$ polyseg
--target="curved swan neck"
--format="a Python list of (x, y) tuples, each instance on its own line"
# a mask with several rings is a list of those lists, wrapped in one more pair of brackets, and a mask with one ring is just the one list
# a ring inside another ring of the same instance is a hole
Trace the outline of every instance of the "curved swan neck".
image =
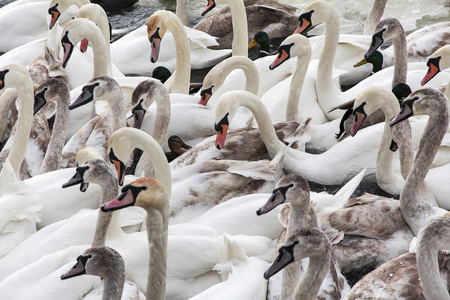
[(185, 29), (179, 18), (177, 18), (175, 14), (171, 13), (166, 14), (168, 20), (168, 28), (172, 34), (175, 42), (176, 52), (176, 73), (174, 74), (175, 78), (171, 90), (168, 92), (173, 93), (189, 94), (190, 82), (190, 72), (191, 64), (189, 43)]
[(427, 219), (422, 217), (419, 223), (416, 216), (417, 210), (424, 211), (421, 213), (434, 214), (434, 209), (428, 203), (424, 202), (420, 196), (420, 188), (431, 165), (448, 127), (449, 119), (448, 105), (446, 100), (445, 105), (445, 110), (441, 107), (431, 113), (428, 121), (421, 138), (415, 160), (414, 164), (406, 180), (400, 196), (400, 206), (402, 214), (416, 236), (419, 230)]
[(233, 36), (232, 49), (232, 56), (238, 55), (248, 57), (248, 31), (247, 16), (243, 0), (228, 0), (227, 3), (229, 4), (232, 17)]
[(9, 72), (14, 72), (19, 79), (16, 84), (6, 86), (16, 88), (18, 95), (19, 106), (18, 117), (16, 124), (16, 133), (9, 153), (7, 159), (10, 163), (16, 175), (16, 178), (19, 178), (20, 170), (21, 165), (25, 157), (32, 123), (33, 113), (34, 93), (32, 81), (27, 69), (23, 66), (15, 65), (19, 66)]
[(189, 7), (189, 0), (177, 0), (176, 3), (176, 16), (180, 19), (181, 23), (185, 26), (190, 27)]
[(304, 81), (308, 67), (308, 63), (304, 63), (310, 61), (311, 52), (303, 54), (302, 58), (299, 57), (297, 58), (296, 67), (292, 76), (291, 82), (290, 84), (289, 95), (286, 110), (286, 121), (304, 121), (302, 120), (298, 120), (298, 110), (301, 92)]
[(105, 43), (108, 53), (110, 53), (110, 31), (108, 19), (106, 13), (103, 8), (99, 5), (94, 3), (90, 3), (82, 6), (79, 11), (77, 15), (78, 18), (84, 18), (89, 20), (96, 24), (100, 29), (103, 37), (105, 41)]
[[(75, 44), (84, 39), (88, 40), (93, 50), (94, 68), (94, 72), (93, 77), (108, 76), (112, 76), (112, 71), (111, 64), (110, 53), (107, 49), (104, 36), (102, 34), (100, 29), (92, 22), (86, 19), (81, 18), (70, 21), (66, 28), (71, 29), (69, 30), (74, 32), (71, 35), (71, 41)], [(69, 24), (72, 24), (69, 28)]]
[(150, 300), (165, 300), (166, 284), (167, 256), (168, 230), (169, 206), (169, 201), (167, 198), (166, 205), (162, 211), (154, 209), (146, 209), (147, 213), (146, 222), (150, 256), (146, 298)]
[[(419, 271), (420, 277), (420, 283), (422, 287), (424, 296), (428, 300), (439, 300), (450, 299), (448, 292), (443, 283), (439, 272), (438, 259), (438, 249), (432, 249), (428, 243), (423, 243), (417, 250), (416, 259), (417, 257), (417, 266)], [(430, 236), (426, 238), (433, 238)]]
[[(239, 104), (248, 108), (253, 114), (258, 125), (260, 131), (261, 137), (268, 150), (270, 156), (274, 158), (280, 150), (284, 149), (285, 145), (279, 140), (277, 136), (269, 115), (267, 110), (259, 98), (250, 93), (243, 91), (231, 91), (239, 94), (234, 97), (239, 100)], [(239, 93), (243, 93), (248, 96), (241, 95)]]
[(366, 35), (372, 35), (375, 31), (376, 26), (383, 16), (387, 0), (374, 0), (374, 3), (370, 12), (364, 24), (364, 30), (363, 34)]
[(226, 78), (233, 70), (238, 69), (243, 70), (246, 80), (245, 90), (254, 94), (254, 95), (258, 95), (259, 85), (259, 74), (255, 64), (248, 57), (240, 56), (233, 56), (216, 65), (213, 69), (211, 69), (205, 77), (203, 83), (203, 88), (208, 88), (213, 85), (214, 85), (215, 90), (219, 89), (223, 84)]
[(65, 84), (58, 85), (59, 93), (55, 95), (58, 97), (54, 100), (56, 103), (56, 110), (55, 119), (51, 136), (44, 158), (43, 162), (40, 169), (40, 173), (42, 174), (47, 172), (56, 170), (59, 164), (59, 160), (65, 143), (65, 138), (69, 122), (69, 117), (70, 113), (69, 109), (70, 101), (70, 95), (68, 90)]
[(104, 284), (102, 300), (120, 300), (122, 297), (123, 290), (125, 282), (125, 276), (117, 274), (116, 276), (116, 273), (112, 273), (109, 277), (105, 278), (104, 279), (103, 284)]

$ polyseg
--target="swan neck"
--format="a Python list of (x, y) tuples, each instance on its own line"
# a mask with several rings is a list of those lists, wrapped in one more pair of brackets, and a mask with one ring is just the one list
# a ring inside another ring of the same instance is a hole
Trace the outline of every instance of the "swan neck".
[(232, 56), (239, 55), (243, 56), (248, 57), (248, 31), (247, 16), (244, 4), (244, 2), (240, 0), (230, 0), (229, 4), (232, 17), (233, 37), (232, 48)]
[(171, 109), (170, 100), (170, 96), (163, 86), (161, 93), (156, 93), (156, 99), (157, 109), (154, 128), (152, 132), (152, 136), (161, 147), (166, 139), (170, 120)]
[(258, 98), (250, 99), (246, 97), (241, 97), (241, 104), (249, 109), (253, 114), (257, 123), (262, 139), (268, 150), (270, 157), (275, 157), (280, 150), (284, 149), (285, 145), (279, 140), (277, 136), (268, 112), (265, 107)]
[(318, 67), (318, 77), (324, 86), (330, 85), (335, 86), (332, 77), (333, 66), (339, 39), (339, 34), (340, 22), (338, 17), (333, 10), (329, 15), (329, 17), (326, 22), (326, 27), (324, 47), (320, 56)]
[(109, 106), (110, 106), (113, 124), (112, 123), (112, 128), (113, 132), (114, 132), (120, 128), (125, 127), (126, 127), (126, 117), (124, 111), (125, 113), (125, 100), (123, 94), (123, 93), (118, 85), (117, 86), (114, 93), (112, 94), (116, 96), (115, 97), (114, 99), (109, 98), (108, 101)]
[(296, 67), (292, 76), (290, 85), (289, 94), (286, 110), (286, 121), (297, 121), (302, 122), (303, 120), (298, 120), (298, 110), (301, 92), (308, 66), (308, 63), (304, 63), (310, 61), (310, 53), (301, 58), (301, 60), (299, 56), (297, 59)]
[(176, 54), (176, 71), (174, 81), (170, 92), (173, 93), (189, 94), (190, 82), (190, 72), (191, 66), (190, 51), (188, 39), (187, 34), (184, 27), (179, 19), (174, 15), (170, 17), (169, 28), (168, 28), (172, 34), (175, 42)]
[[(101, 247), (105, 245), (105, 242), (108, 231), (114, 217), (114, 223), (113, 227), (120, 230), (119, 219), (119, 212), (104, 212), (99, 209), (95, 233), (93, 238), (92, 247)], [(117, 181), (111, 180), (109, 183), (101, 185), (102, 193), (101, 197), (100, 206), (113, 199), (117, 196), (118, 192), (117, 188), (110, 188), (113, 187), (117, 187)]]
[(110, 276), (103, 278), (103, 284), (104, 284), (102, 300), (121, 300), (125, 282), (125, 276), (118, 274), (113, 273), (108, 275)]
[[(428, 243), (428, 241), (425, 243), (420, 243), (416, 253), (417, 265), (419, 273), (420, 283), (422, 287), (423, 293), (427, 300), (439, 300), (450, 299), (449, 294), (442, 280), (439, 272), (438, 259), (438, 249), (434, 249), (432, 246), (433, 243)], [(433, 236), (422, 237), (425, 238), (433, 238)]]
[(102, 76), (112, 76), (112, 70), (111, 65), (110, 52), (109, 52), (103, 36), (98, 28), (95, 28), (99, 30), (92, 30), (93, 37), (88, 41), (91, 43), (93, 51), (94, 67), (94, 72), (93, 76), (94, 78)]
[(396, 85), (400, 83), (406, 83), (407, 73), (407, 47), (406, 34), (402, 28), (398, 33), (393, 39), (394, 55), (394, 73), (392, 81), (392, 89)]
[(70, 95), (65, 92), (56, 102), (56, 110), (55, 119), (51, 136), (45, 156), (40, 170), (40, 174), (56, 170), (58, 167), (60, 158), (65, 142), (65, 138), (69, 122), (69, 117), (70, 113), (69, 109), (70, 99)]
[(321, 285), (328, 271), (330, 266), (331, 256), (331, 249), (327, 249), (325, 252), (325, 255), (315, 256), (310, 256), (308, 266), (305, 272), (301, 277), (299, 282), (295, 288), (294, 295), (293, 299), (312, 300), (316, 299), (318, 293)]
[(18, 93), (19, 105), (18, 117), (16, 125), (16, 132), (13, 143), (11, 147), (10, 152), (7, 159), (9, 160), (18, 179), (19, 178), (20, 170), (21, 165), (25, 157), (32, 123), (33, 113), (34, 93), (31, 81), (31, 80), (25, 80), (21, 86), (16, 87)]
[(363, 34), (366, 35), (371, 35), (375, 33), (375, 30), (377, 25), (383, 16), (387, 0), (374, 0), (374, 3), (370, 12), (364, 24), (364, 29)]
[(169, 202), (167, 198), (166, 205), (162, 211), (153, 209), (147, 209), (147, 215), (146, 222), (150, 256), (149, 263), (149, 269), (147, 287), (147, 299), (152, 300), (165, 300), (166, 284), (167, 256), (168, 230)]

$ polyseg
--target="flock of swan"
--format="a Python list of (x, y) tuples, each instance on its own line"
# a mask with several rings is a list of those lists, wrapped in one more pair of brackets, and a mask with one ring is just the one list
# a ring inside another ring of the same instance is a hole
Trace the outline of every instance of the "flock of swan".
[[(273, 1), (209, 0), (202, 14), (207, 17), (194, 28), (189, 27), (188, 1), (178, 1), (176, 14), (162, 9), (153, 13), (146, 24), (112, 43), (108, 17), (102, 7), (87, 0), (18, 0), (0, 8), (0, 24), (33, 12), (33, 18), (17, 24), (0, 39), (0, 139), (0, 299), (10, 299), (336, 299), (450, 299), (448, 254), (450, 233), (450, 139), (448, 126), (450, 121), (450, 21), (433, 24), (406, 35), (399, 19), (382, 17), (387, 0), (376, 0), (364, 26), (364, 35), (340, 34), (340, 17), (331, 3), (321, 0), (312, 1), (300, 9)], [(369, 193), (352, 197), (363, 180), (373, 180), (389, 197)], [(191, 92), (191, 69), (210, 68), (198, 92)], [(335, 194), (311, 191), (310, 184), (342, 186)], [(173, 73), (166, 81), (152, 78), (152, 71), (161, 65)], [(275, 53), (268, 53), (269, 37), (285, 38)], [(324, 34), (307, 38), (308, 30), (323, 23)], [(261, 47), (259, 58), (248, 59), (248, 48)]]

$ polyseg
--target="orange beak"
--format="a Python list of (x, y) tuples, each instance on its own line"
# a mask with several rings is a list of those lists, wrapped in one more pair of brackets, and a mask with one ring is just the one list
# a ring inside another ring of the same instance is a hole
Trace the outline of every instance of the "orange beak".
[(439, 72), (439, 68), (434, 65), (435, 64), (430, 64), (428, 69), (427, 73), (422, 80), (421, 83), (422, 87), (424, 85), (430, 80)]
[(281, 50), (277, 56), (274, 61), (269, 67), (270, 70), (272, 70), (291, 57), (290, 56), (285, 50)]
[(294, 34), (300, 34), (304, 32), (302, 31), (306, 31), (305, 30), (310, 24), (310, 22), (305, 19), (302, 19), (302, 21), (298, 27), (295, 31)]
[(219, 149), (219, 150), (223, 148), (225, 143), (227, 133), (228, 125), (223, 124), (219, 126), (221, 126), (221, 130), (219, 130), (217, 134), (216, 139), (215, 146), (216, 144), (217, 149)]

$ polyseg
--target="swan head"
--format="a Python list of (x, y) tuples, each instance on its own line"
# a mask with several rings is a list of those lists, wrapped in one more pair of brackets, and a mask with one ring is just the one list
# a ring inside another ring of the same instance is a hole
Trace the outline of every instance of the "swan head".
[(161, 211), (165, 210), (169, 204), (167, 191), (159, 181), (153, 178), (139, 178), (122, 188), (121, 194), (112, 200), (102, 205), (101, 210), (104, 212), (112, 211), (135, 205), (142, 207), (145, 209), (155, 209)]
[(331, 259), (331, 244), (328, 238), (319, 228), (311, 227), (305, 227), (291, 233), (286, 239), (283, 245), (279, 249), (279, 253), (270, 267), (264, 274), (264, 278), (267, 280), (292, 262), (300, 260), (307, 257), (314, 257), (322, 259)]
[[(102, 36), (100, 29), (91, 21), (83, 18), (75, 19), (67, 23), (62, 32), (61, 39), (61, 44), (64, 52), (63, 57), (62, 64), (63, 68), (65, 68), (72, 54), (75, 45), (81, 42), (80, 51), (84, 53), (87, 49), (88, 40), (94, 40), (97, 35), (97, 37)], [(101, 42), (101, 38), (99, 41)]]
[[(51, 18), (49, 25), (49, 29), (51, 30), (54, 26), (59, 18), (61, 14), (61, 13), (58, 8), (59, 4), (59, 2), (54, 3), (53, 6), (51, 2), (50, 6), (48, 10), (48, 14), (52, 17)], [(51, 1), (54, 2), (56, 1)]]
[(89, 183), (101, 184), (105, 184), (109, 186), (118, 186), (118, 181), (114, 167), (109, 163), (101, 159), (95, 159), (87, 162), (77, 167), (74, 175), (67, 183), (63, 184), (62, 188), (66, 188), (80, 184), (80, 191), (84, 192), (88, 189)]
[(35, 91), (34, 102), (34, 115), (49, 101), (62, 101), (61, 97), (63, 93), (67, 96), (70, 97), (68, 88), (66, 84), (62, 80), (55, 78), (50, 78), (39, 86)]
[(402, 32), (404, 32), (403, 28), (401, 24), (397, 19), (393, 18), (387, 18), (382, 20), (378, 23), (374, 33), (372, 37), (372, 42), (364, 57), (367, 58), (374, 54), (373, 53), (379, 49), (384, 42), (393, 38), (398, 35)]
[(427, 62), (428, 69), (426, 74), (422, 80), (421, 83), (422, 87), (424, 85), (433, 78), (440, 72), (450, 67), (450, 45), (447, 45), (442, 47), (435, 52), (431, 55)]
[(22, 86), (26, 82), (32, 81), (27, 68), (19, 64), (15, 63), (11, 63), (3, 66), (0, 70), (0, 91), (6, 88), (18, 87)]
[(75, 101), (73, 101), (69, 107), (70, 110), (74, 109), (96, 100), (104, 100), (115, 99), (117, 93), (120, 93), (121, 91), (120, 87), (116, 80), (110, 77), (106, 76), (103, 76), (91, 79), (87, 84), (83, 86), (82, 91)]
[(168, 29), (168, 22), (165, 14), (172, 12), (164, 11), (155, 11), (149, 18), (147, 25), (147, 32), (149, 41), (151, 45), (151, 54), (150, 59), (153, 64), (157, 61), (159, 54), (161, 41), (165, 34)]
[(157, 80), (153, 80), (145, 80), (139, 83), (134, 90), (132, 94), (131, 107), (131, 116), (134, 120), (133, 127), (139, 129), (140, 129), (147, 111), (155, 100), (159, 98), (162, 99), (168, 93), (167, 90), (161, 82)]
[(121, 282), (125, 283), (125, 266), (122, 256), (115, 250), (107, 246), (103, 247), (95, 247), (87, 249), (82, 255), (78, 256), (76, 264), (68, 271), (61, 276), (61, 280), (62, 280), (86, 274), (99, 276), (103, 278), (110, 278), (114, 273), (114, 276), (120, 276)]
[(414, 115), (440, 115), (444, 114), (447, 119), (447, 124), (448, 122), (449, 106), (447, 97), (441, 92), (436, 89), (432, 88), (423, 88), (412, 93), (403, 101), (401, 109), (399, 113), (390, 123), (391, 127), (400, 122)]
[(302, 12), (298, 18), (299, 22), (299, 26), (294, 33), (297, 34), (305, 34), (316, 26), (329, 20), (330, 16), (334, 16), (336, 20), (339, 20), (337, 14), (331, 5), (327, 2), (321, 0), (317, 0), (312, 2), (303, 9)]
[(361, 127), (365, 119), (370, 115), (379, 109), (382, 109), (385, 114), (390, 118), (396, 115), (399, 111), (399, 107), (398, 100), (391, 91), (380, 86), (370, 86), (362, 91), (357, 97), (354, 102), (353, 109), (353, 124), (351, 130), (351, 135), (355, 136)]
[(286, 203), (300, 204), (304, 202), (309, 206), (309, 192), (310, 190), (308, 182), (302, 177), (298, 175), (294, 174), (289, 174), (282, 177), (277, 183), (270, 197), (266, 203), (257, 211), (257, 215), (261, 215), (267, 213), (272, 210), (279, 205)]
[(292, 57), (302, 57), (308, 65), (311, 52), (311, 48), (309, 39), (302, 35), (291, 35), (284, 40), (280, 45), (278, 49), (278, 54), (273, 62), (269, 67), (270, 71), (274, 69)]
[(201, 15), (203, 16), (214, 8), (215, 8), (216, 4), (215, 0), (207, 0), (207, 5), (203, 11), (202, 11)]

